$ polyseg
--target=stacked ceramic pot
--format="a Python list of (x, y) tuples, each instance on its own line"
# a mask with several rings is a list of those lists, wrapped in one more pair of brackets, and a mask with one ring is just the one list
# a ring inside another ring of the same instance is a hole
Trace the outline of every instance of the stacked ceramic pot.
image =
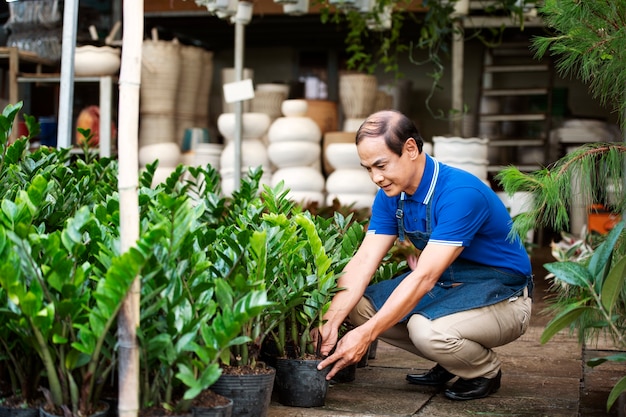
[(248, 175), (249, 171), (260, 167), (264, 171), (260, 186), (271, 183), (271, 166), (266, 146), (262, 139), (270, 125), (270, 119), (268, 115), (263, 113), (243, 113), (241, 121), (241, 133), (240, 154), (238, 155), (235, 136), (236, 118), (235, 113), (223, 113), (218, 117), (217, 124), (218, 129), (224, 139), (225, 145), (220, 156), (220, 170), (222, 191), (225, 196), (230, 196), (239, 185), (235, 183), (236, 158), (240, 157), (240, 178), (244, 178)]
[(321, 142), (322, 136), (320, 128), (314, 120), (306, 116), (307, 110), (307, 101), (299, 99), (284, 100), (281, 106), (283, 116), (276, 119), (271, 125), (268, 132), (268, 153), (270, 160), (276, 169), (272, 176), (272, 186), (276, 186), (282, 181), (286, 189), (290, 190), (288, 196), (293, 201), (306, 205), (312, 203), (323, 205), (324, 201), (325, 180), (321, 170)]
[(146, 165), (151, 164), (158, 160), (158, 165), (154, 174), (152, 185), (153, 187), (167, 179), (181, 162), (181, 153), (180, 148), (177, 143), (171, 142), (164, 142), (160, 143), (154, 143), (141, 146), (138, 151), (138, 158), (140, 170), (145, 169)]
[(348, 143), (335, 142), (327, 145), (325, 153), (325, 157), (328, 162), (334, 169), (326, 179), (327, 201), (328, 206), (333, 205), (334, 200), (338, 200), (341, 206), (351, 206), (356, 209), (370, 209), (378, 188), (371, 180), (366, 170), (361, 166), (356, 144), (353, 141)]
[(435, 158), (448, 165), (462, 169), (471, 173), (489, 185), (487, 168), (489, 163), (487, 158), (488, 154), (488, 139), (480, 138), (471, 138), (451, 137), (435, 136), (433, 139), (433, 153)]

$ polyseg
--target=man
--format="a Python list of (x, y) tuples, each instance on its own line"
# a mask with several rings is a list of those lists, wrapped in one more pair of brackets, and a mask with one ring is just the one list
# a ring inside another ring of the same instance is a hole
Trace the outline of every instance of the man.
[[(423, 141), (415, 125), (402, 113), (387, 110), (375, 113), (367, 118), (356, 133), (356, 142), (361, 164), (380, 188), (375, 198), (367, 234), (356, 254), (346, 266), (338, 284), (345, 289), (334, 296), (319, 333), (322, 340), (321, 354), (328, 355), (336, 345), (334, 352), (319, 364), (319, 369), (333, 365), (326, 379), (331, 379), (342, 368), (358, 361), (367, 351), (369, 344), (377, 338), (436, 362), (436, 366), (425, 374), (406, 376), (410, 384), (441, 385), (459, 377), (444, 393), (452, 400), (467, 400), (485, 397), (500, 389), (501, 363), (492, 348), (506, 344), (516, 339), (526, 331), (531, 313), (532, 279), (530, 261), (520, 239), (511, 235), (511, 219), (505, 207), (493, 191), (478, 178), (469, 173), (440, 163), (422, 152)], [(396, 278), (369, 286), (369, 281), (397, 238), (410, 240), (421, 252), (413, 270)], [(359, 326), (338, 340), (338, 329), (348, 316), (352, 324)]]

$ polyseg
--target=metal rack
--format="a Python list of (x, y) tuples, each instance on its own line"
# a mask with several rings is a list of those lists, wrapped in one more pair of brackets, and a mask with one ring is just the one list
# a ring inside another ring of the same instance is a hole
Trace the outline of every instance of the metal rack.
[[(549, 149), (549, 135), (552, 124), (551, 110), (552, 106), (553, 72), (551, 63), (547, 61), (538, 61), (532, 56), (529, 43), (506, 43), (485, 50), (479, 94), (475, 134), (488, 137), (489, 143), (508, 165), (512, 163), (523, 171), (533, 171), (541, 168), (541, 164), (547, 160)], [(541, 157), (534, 161), (523, 160), (524, 154), (528, 155), (531, 147), (541, 151)], [(492, 163), (487, 170), (495, 173), (503, 168), (496, 163)], [(494, 105), (495, 110), (482, 108), (481, 104), (488, 100)], [(482, 134), (479, 129), (487, 124), (493, 129), (487, 134)]]

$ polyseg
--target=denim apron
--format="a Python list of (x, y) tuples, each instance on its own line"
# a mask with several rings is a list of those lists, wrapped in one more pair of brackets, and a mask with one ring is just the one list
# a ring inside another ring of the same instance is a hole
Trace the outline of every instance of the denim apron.
[[(414, 314), (420, 314), (431, 320), (455, 313), (494, 304), (510, 298), (522, 295), (524, 289), (528, 286), (528, 295), (532, 294), (532, 276), (527, 276), (516, 274), (485, 265), (457, 258), (444, 272), (435, 285), (420, 301), (417, 305), (401, 322), (405, 322)], [(399, 240), (404, 241), (406, 236), (418, 250), (423, 250), (428, 242), (432, 229), (432, 198), (426, 205), (426, 232), (405, 230), (404, 223), (404, 193), (400, 199), (396, 213)], [(364, 296), (369, 299), (378, 311), (394, 290), (411, 271), (394, 278), (371, 285), (366, 289)]]

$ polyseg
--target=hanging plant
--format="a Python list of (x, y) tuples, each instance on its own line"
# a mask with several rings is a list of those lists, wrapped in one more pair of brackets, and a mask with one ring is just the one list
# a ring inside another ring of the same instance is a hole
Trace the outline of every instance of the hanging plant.
[[(463, 30), (461, 22), (464, 16), (455, 8), (461, 0), (423, 0), (421, 9), (415, 9), (414, 3), (406, 0), (375, 0), (365, 6), (345, 1), (334, 3), (329, 0), (317, 0), (322, 23), (345, 24), (348, 30), (345, 40), (347, 57), (346, 64), (348, 69), (372, 74), (379, 70), (393, 74), (396, 79), (404, 77), (399, 68), (399, 60), (406, 55), (410, 63), (419, 66), (430, 65), (432, 70), (425, 73), (433, 80), (426, 101), (426, 105), (430, 113), (436, 118), (450, 117), (442, 111), (431, 110), (429, 103), (435, 93), (443, 89), (441, 83), (444, 73), (447, 59), (450, 55), (452, 41), (455, 36), (462, 36), (465, 41), (474, 38), (480, 39), (484, 44), (491, 46), (500, 42), (504, 27), (490, 28), (476, 28), (471, 31)], [(485, 16), (508, 16), (512, 22), (523, 28), (526, 10), (533, 7), (538, 1), (499, 0), (485, 6), (484, 11)], [(410, 32), (418, 34), (411, 38), (406, 32), (410, 25), (417, 25), (419, 30)], [(391, 18), (384, 22), (385, 14), (391, 11)], [(425, 51), (426, 57), (420, 58)]]

